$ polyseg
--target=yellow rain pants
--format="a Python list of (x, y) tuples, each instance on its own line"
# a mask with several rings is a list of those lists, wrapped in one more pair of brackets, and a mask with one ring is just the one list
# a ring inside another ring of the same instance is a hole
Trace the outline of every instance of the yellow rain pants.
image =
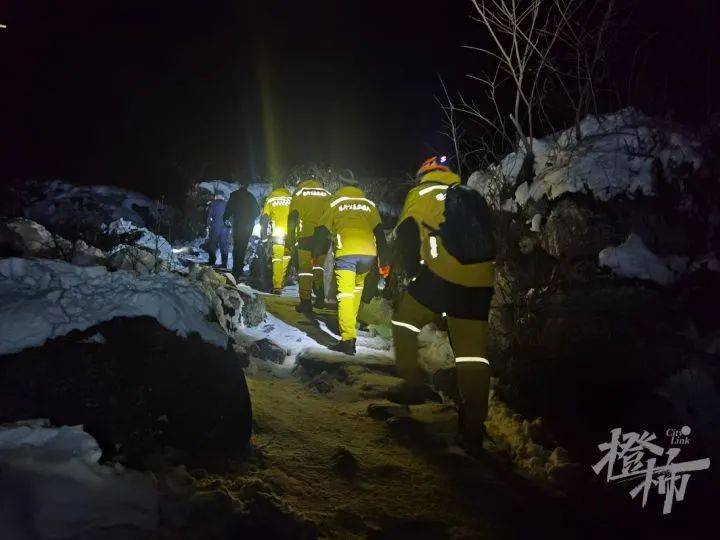
[[(465, 435), (472, 438), (473, 433), (482, 434), (482, 425), (487, 416), (491, 369), (487, 355), (488, 322), (483, 320), (464, 319), (447, 316), (447, 324), (449, 339), (455, 358), (458, 384), (464, 416), (463, 422)], [(423, 326), (435, 320), (442, 315), (435, 313), (421, 304), (406, 291), (392, 321), (396, 361), (399, 374), (411, 383), (420, 384), (425, 383), (426, 375), (418, 363), (418, 336)]]

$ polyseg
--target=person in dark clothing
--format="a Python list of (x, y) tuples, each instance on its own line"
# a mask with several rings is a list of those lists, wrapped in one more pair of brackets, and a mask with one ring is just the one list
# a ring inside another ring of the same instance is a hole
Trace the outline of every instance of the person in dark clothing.
[(224, 215), (227, 203), (224, 198), (221, 192), (216, 192), (214, 200), (209, 203), (208, 207), (206, 224), (208, 231), (208, 242), (209, 264), (215, 266), (216, 260), (218, 247), (221, 253), (221, 265), (226, 268), (228, 263), (229, 243), (229, 230), (224, 221)]
[(242, 276), (246, 250), (256, 220), (261, 212), (257, 201), (253, 195), (248, 191), (246, 185), (240, 184), (239, 189), (233, 192), (230, 196), (224, 212), (224, 220), (232, 224), (233, 246), (233, 267), (232, 272), (237, 277)]

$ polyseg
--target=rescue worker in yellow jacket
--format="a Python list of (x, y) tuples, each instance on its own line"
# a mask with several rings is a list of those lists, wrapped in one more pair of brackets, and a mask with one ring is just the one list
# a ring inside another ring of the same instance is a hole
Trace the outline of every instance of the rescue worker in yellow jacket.
[[(420, 183), (408, 193), (395, 232), (394, 254), (401, 256), (404, 266), (413, 277), (394, 314), (392, 322), (397, 369), (406, 382), (398, 388), (391, 400), (410, 403), (427, 393), (427, 375), (418, 364), (418, 334), (425, 325), (441, 317), (446, 319), (447, 329), (455, 360), (460, 398), (459, 414), (460, 434), (469, 448), (480, 449), (485, 435), (484, 423), (487, 413), (490, 376), (490, 363), (487, 357), (488, 316), (494, 281), (494, 260), (464, 264), (448, 252), (439, 232), (446, 219), (446, 200), (451, 194), (450, 189), (468, 189), (460, 185), (460, 178), (438, 159), (432, 157), (424, 163), (417, 174)], [(492, 226), (489, 219), (482, 218), (483, 225), (489, 228), (488, 234), (492, 237)], [(462, 220), (468, 228), (475, 218)], [(459, 238), (458, 242), (472, 242), (469, 237)], [(492, 239), (491, 256), (494, 259), (495, 245)], [(462, 227), (459, 236), (471, 233)]]
[(325, 306), (324, 279), (324, 268), (325, 256), (329, 247), (328, 242), (323, 246), (318, 246), (319, 255), (315, 259), (312, 255), (315, 230), (319, 225), (331, 199), (331, 195), (318, 180), (310, 179), (300, 182), (292, 197), (289, 210), (288, 240), (285, 247), (285, 254), (290, 256), (293, 246), (297, 246), (297, 259), (300, 303), (295, 309), (300, 313), (313, 313), (312, 294), (315, 291), (315, 307), (321, 308)]
[(319, 225), (316, 229), (313, 255), (318, 258), (322, 253), (322, 245), (330, 238), (333, 245), (335, 263), (334, 272), (337, 283), (338, 317), (341, 339), (329, 349), (349, 354), (355, 354), (357, 333), (356, 323), (361, 301), (365, 279), (370, 271), (378, 271), (377, 260), (379, 254), (381, 265), (384, 269), (387, 252), (387, 245), (379, 213), (374, 203), (365, 197), (352, 172), (348, 170), (340, 174), (340, 180), (343, 185), (332, 197)]
[(272, 242), (272, 294), (280, 294), (284, 286), (287, 269), (290, 261), (290, 255), (285, 253), (285, 243), (288, 230), (288, 220), (291, 195), (287, 188), (281, 187), (273, 190), (266, 199), (261, 214), (262, 242)]

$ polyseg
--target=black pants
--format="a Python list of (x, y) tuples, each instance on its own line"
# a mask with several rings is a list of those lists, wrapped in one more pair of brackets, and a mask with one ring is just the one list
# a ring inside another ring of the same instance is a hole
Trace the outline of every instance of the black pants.
[(237, 275), (241, 275), (243, 272), (245, 257), (248, 244), (252, 231), (253, 226), (251, 223), (249, 226), (241, 227), (233, 226), (233, 274)]

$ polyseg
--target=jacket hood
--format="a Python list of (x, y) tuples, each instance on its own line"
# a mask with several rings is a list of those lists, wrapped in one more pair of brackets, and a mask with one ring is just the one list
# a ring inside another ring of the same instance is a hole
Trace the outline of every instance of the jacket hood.
[(308, 188), (323, 188), (322, 184), (317, 180), (313, 179), (309, 179), (307, 180), (302, 181), (297, 185), (297, 189)]
[(335, 192), (334, 196), (358, 197), (365, 197), (364, 192), (359, 188), (355, 186), (343, 186)]
[(461, 183), (460, 177), (456, 174), (452, 172), (448, 171), (441, 171), (432, 171), (422, 176), (419, 183), (421, 184), (426, 182), (441, 183), (449, 186), (459, 184)]
[(289, 196), (290, 196), (290, 193), (288, 189), (284, 188), (275, 188), (268, 196), (268, 197)]

